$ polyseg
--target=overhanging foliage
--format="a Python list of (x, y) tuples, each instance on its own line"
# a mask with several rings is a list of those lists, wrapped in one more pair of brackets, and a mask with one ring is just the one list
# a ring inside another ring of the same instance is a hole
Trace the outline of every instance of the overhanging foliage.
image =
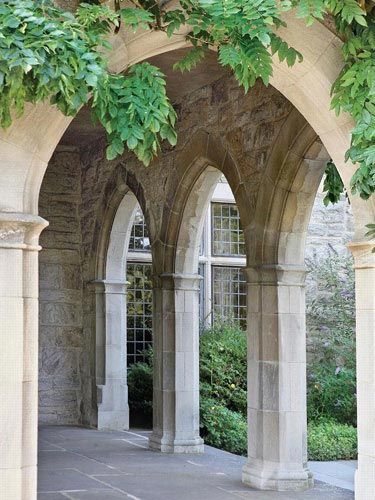
[[(211, 47), (217, 49), (219, 63), (230, 68), (246, 92), (260, 78), (266, 86), (272, 73), (272, 54), (291, 66), (302, 59), (302, 55), (278, 36), (277, 28), (284, 25), (281, 12), (294, 8), (297, 17), (304, 18), (309, 26), (316, 19), (323, 19), (327, 12), (334, 16), (337, 30), (344, 40), (343, 53), (344, 67), (332, 89), (332, 106), (336, 113), (343, 111), (350, 113), (356, 123), (347, 157), (359, 166), (352, 180), (352, 191), (367, 200), (375, 190), (375, 22), (370, 2), (347, 0), (180, 0), (180, 9), (166, 10), (164, 2), (156, 3), (152, 0), (133, 0), (130, 7), (121, 8), (115, 12), (94, 2), (82, 3), (74, 15), (57, 8), (48, 0), (0, 0), (0, 123), (5, 128), (12, 123), (12, 109), (21, 116), (26, 102), (35, 103), (49, 98), (65, 115), (73, 115), (93, 96), (91, 103), (94, 115), (105, 127), (108, 137), (107, 157), (111, 159), (122, 153), (125, 145), (147, 166), (158, 150), (161, 140), (167, 139), (172, 145), (176, 143), (175, 113), (166, 95), (164, 78), (158, 69), (147, 63), (142, 63), (129, 68), (121, 75), (110, 75), (104, 50), (111, 50), (105, 39), (111, 29), (118, 29), (120, 22), (130, 29), (163, 30), (170, 37), (184, 25), (190, 28), (186, 37), (193, 47), (186, 56), (175, 65), (176, 69), (187, 72), (200, 62)], [(329, 166), (326, 181), (327, 199), (335, 202), (341, 188), (334, 171), (334, 166)]]
[[(110, 30), (119, 24), (119, 15), (106, 7), (85, 4), (80, 6), (74, 15), (57, 8), (49, 1), (16, 0), (2, 1), (0, 6), (0, 123), (4, 129), (12, 124), (12, 112), (21, 117), (26, 102), (36, 103), (48, 99), (66, 115), (73, 116), (93, 96), (91, 103), (94, 117), (99, 120), (107, 131), (108, 139), (107, 158), (113, 158), (124, 151), (124, 143), (147, 166), (158, 149), (160, 140), (167, 139), (173, 146), (176, 142), (176, 134), (173, 128), (176, 115), (166, 95), (164, 78), (159, 69), (145, 62), (130, 68), (121, 75), (110, 75), (107, 69), (107, 61), (102, 51), (112, 48), (104, 39)], [(124, 13), (127, 24), (139, 26), (151, 17), (141, 10), (130, 18)]]

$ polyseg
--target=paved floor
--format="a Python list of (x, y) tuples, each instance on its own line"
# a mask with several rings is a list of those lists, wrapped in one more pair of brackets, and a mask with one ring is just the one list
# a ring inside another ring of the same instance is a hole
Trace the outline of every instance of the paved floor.
[(95, 430), (69, 427), (43, 427), (40, 431), (38, 500), (117, 500), (121, 499), (142, 500), (228, 500), (238, 498), (254, 500), (351, 500), (355, 497), (351, 491), (319, 482), (310, 490), (302, 493), (280, 492), (262, 492), (247, 488), (241, 482), (241, 469), (245, 459), (231, 454), (207, 447), (204, 455), (169, 455), (152, 452), (147, 449), (147, 432), (104, 432)]
[(354, 491), (354, 477), (357, 466), (357, 461), (352, 460), (342, 461), (326, 462), (309, 462), (309, 468), (314, 475), (314, 479), (333, 485), (353, 491)]

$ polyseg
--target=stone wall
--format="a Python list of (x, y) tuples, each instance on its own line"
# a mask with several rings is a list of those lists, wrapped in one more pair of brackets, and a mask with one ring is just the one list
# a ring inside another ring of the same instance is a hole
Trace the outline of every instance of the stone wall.
[(69, 152), (56, 152), (51, 160), (42, 184), (39, 207), (41, 216), (48, 220), (51, 225), (42, 233), (40, 242), (43, 248), (40, 254), (40, 294), (39, 381), (39, 418), (41, 423), (60, 424), (78, 424), (81, 420), (80, 403), (82, 396), (81, 373), (81, 362), (85, 343), (83, 337), (82, 298), (81, 245), (81, 236), (79, 208), (81, 199), (81, 168), (78, 154)]
[(354, 221), (351, 208), (347, 199), (343, 196), (337, 204), (325, 206), (323, 202), (324, 196), (321, 185), (315, 200), (308, 231), (306, 246), (306, 258), (311, 259), (318, 259), (323, 258), (329, 253), (349, 254), (347, 247), (348, 242), (354, 237)]

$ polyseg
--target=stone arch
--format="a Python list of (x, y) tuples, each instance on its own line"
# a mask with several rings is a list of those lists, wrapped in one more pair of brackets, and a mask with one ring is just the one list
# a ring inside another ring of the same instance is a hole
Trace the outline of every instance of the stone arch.
[(253, 219), (248, 227), (244, 227), (246, 239), (249, 243), (248, 265), (273, 264), (277, 263), (284, 264), (304, 265), (305, 242), (308, 223), (316, 194), (325, 169), (326, 163), (329, 159), (329, 155), (314, 131), (298, 112), (294, 109), (287, 118), (273, 146), (263, 177), (254, 213)]
[[(164, 206), (162, 228), (158, 245), (163, 254), (162, 263), (162, 272), (175, 273), (187, 271), (193, 248), (199, 244), (199, 237), (191, 231), (189, 225), (197, 223), (199, 229), (199, 215), (209, 197), (208, 193), (213, 186), (216, 171), (218, 176), (224, 174), (230, 186), (239, 210), (246, 242), (248, 265), (263, 262), (271, 263), (279, 261), (282, 256), (278, 254), (285, 246), (282, 241), (287, 238), (291, 239), (291, 232), (300, 238), (299, 264), (303, 265), (304, 245), (306, 231), (315, 196), (329, 156), (314, 131), (297, 110), (293, 108), (274, 143), (263, 174), (256, 200), (247, 190), (247, 182), (232, 157), (230, 151), (218, 137), (202, 129), (197, 131), (181, 152), (177, 160), (179, 166), (177, 184), (173, 199)], [(297, 211), (298, 216), (294, 218), (294, 228), (288, 227), (288, 220), (299, 193), (301, 201)], [(296, 258), (293, 251), (290, 256), (282, 259)]]
[(137, 203), (135, 196), (129, 190), (123, 197), (116, 212), (110, 232), (106, 255), (103, 263), (105, 268), (104, 279), (96, 279), (95, 284), (95, 301), (96, 305), (95, 332), (95, 370), (97, 393), (97, 423), (98, 429), (122, 430), (129, 428), (129, 412), (126, 373), (126, 256), (132, 224)]
[(96, 254), (95, 302), (96, 309), (95, 328), (95, 371), (97, 391), (97, 429), (122, 430), (129, 428), (129, 414), (127, 380), (126, 347), (127, 332), (126, 321), (126, 270), (127, 256), (131, 231), (137, 207), (139, 202), (133, 190), (127, 186), (131, 183), (134, 190), (139, 191), (132, 180), (127, 179), (128, 183), (123, 182), (122, 177), (118, 175), (117, 183), (107, 205), (103, 218), (103, 223)]
[(153, 433), (150, 439), (150, 447), (161, 451), (199, 453), (203, 451), (203, 442), (199, 435), (199, 278), (197, 273), (198, 261), (198, 248), (206, 209), (219, 178), (224, 173), (232, 189), (240, 199), (245, 195), (240, 184), (240, 173), (228, 150), (223, 145), (220, 139), (204, 130), (198, 130), (175, 160), (180, 167), (169, 184), (174, 187), (168, 203), (164, 205), (160, 236), (155, 245), (155, 250), (159, 253), (158, 266), (155, 266), (154, 291), (154, 417)]
[[(243, 482), (262, 489), (304, 489), (312, 485), (312, 478), (307, 468), (306, 429), (306, 348), (304, 282), (305, 278), (304, 259), (306, 232), (315, 197), (329, 156), (309, 124), (294, 110), (288, 117), (274, 143), (262, 180), (253, 219), (245, 230), (248, 249), (247, 279), (248, 283), (248, 371), (249, 375), (248, 424), (249, 428), (248, 461), (243, 470)], [(276, 466), (275, 457), (279, 460)]]
[[(143, 188), (133, 173), (127, 171), (124, 165), (120, 164), (115, 168), (110, 180), (106, 185), (103, 193), (101, 205), (98, 210), (96, 220), (96, 228), (97, 238), (93, 237), (90, 251), (94, 259), (92, 272), (94, 273), (96, 279), (102, 280), (107, 278), (116, 271), (112, 260), (108, 266), (109, 256), (109, 252), (117, 254), (116, 260), (121, 261), (121, 244), (117, 245), (115, 241), (115, 234), (112, 234), (118, 223), (119, 229), (117, 233), (122, 233), (121, 225), (121, 221), (128, 220), (130, 214), (125, 212), (131, 207), (134, 200), (139, 204), (147, 219), (147, 213)], [(125, 277), (125, 267), (121, 271), (121, 275)], [(121, 236), (117, 236), (119, 240), (122, 240)], [(116, 272), (120, 272), (120, 268), (117, 268)]]
[[(353, 124), (351, 118), (346, 115), (335, 116), (334, 112), (330, 110), (330, 89), (342, 66), (342, 60), (340, 51), (341, 43), (337, 36), (321, 23), (317, 22), (311, 27), (305, 28), (303, 20), (296, 19), (293, 12), (284, 14), (287, 26), (280, 30), (280, 34), (292, 45), (304, 55), (304, 61), (291, 68), (275, 59), (274, 64), (274, 74), (270, 83), (282, 93), (301, 113), (314, 129), (337, 166), (345, 184), (349, 185), (349, 180), (355, 169), (353, 165), (344, 161), (344, 153), (349, 145), (350, 139), (349, 134)], [(63, 116), (54, 108), (45, 103), (34, 106), (29, 106), (24, 117), (13, 124), (8, 131), (0, 131), (0, 141), (3, 159), (3, 208), (9, 210), (36, 213), (39, 186), (49, 159), (71, 119)], [(121, 71), (128, 66), (152, 56), (187, 46), (183, 31), (168, 40), (164, 33), (138, 32), (134, 34), (122, 30), (119, 35), (111, 37), (114, 49), (111, 55), (110, 64), (113, 71)], [(358, 239), (363, 233), (363, 225), (371, 220), (375, 210), (372, 202), (364, 203), (356, 199), (353, 206), (358, 228)], [(19, 173), (16, 184), (13, 175), (15, 168)], [(305, 37), (299, 36), (302, 31)]]
[[(223, 144), (221, 140), (213, 134), (201, 129), (195, 133), (179, 155), (176, 161), (179, 166), (174, 196), (169, 204), (165, 204), (162, 217), (163, 223), (158, 244), (159, 250), (163, 255), (162, 262), (162, 272), (173, 273), (178, 273), (193, 269), (190, 260), (199, 244), (199, 235), (193, 234), (189, 226), (193, 223), (197, 222), (199, 230), (201, 228), (203, 211), (210, 199), (210, 193), (214, 188), (221, 174), (224, 174), (234, 195), (237, 204), (246, 207), (246, 194), (241, 181), (241, 174), (229, 151)], [(244, 222), (249, 223), (250, 212), (243, 210)]]
[[(212, 185), (222, 172), (226, 175), (237, 202), (245, 231), (248, 265), (246, 272), (248, 280), (249, 398), (249, 457), (243, 473), (244, 482), (262, 489), (306, 489), (313, 482), (307, 468), (306, 441), (306, 393), (304, 375), (306, 354), (302, 289), (303, 272), (299, 256), (285, 248), (284, 239), (289, 244), (294, 231), (298, 232), (297, 242), (302, 245), (311, 209), (327, 159), (327, 155), (312, 129), (295, 109), (288, 116), (274, 145), (261, 180), (258, 197), (255, 201), (230, 153), (216, 137), (200, 129), (185, 147), (177, 161), (181, 168), (174, 196), (164, 211), (164, 231), (161, 237), (164, 251), (163, 272), (158, 278), (157, 292), (160, 318), (154, 358), (158, 366), (155, 375), (156, 392), (154, 402), (158, 405), (172, 395), (172, 401), (163, 404), (163, 409), (156, 418), (151, 446), (158, 449), (177, 450), (176, 442), (185, 443), (189, 451), (201, 451), (197, 422), (199, 418), (198, 295), (196, 265), (202, 210), (206, 206)], [(172, 376), (164, 371), (162, 360), (169, 356), (173, 360), (176, 384), (166, 391), (164, 380)], [(188, 415), (189, 429), (179, 430), (180, 405)], [(175, 434), (172, 441), (167, 442), (165, 421), (175, 421)], [(290, 211), (294, 214), (295, 225), (289, 225)], [(166, 416), (166, 407), (173, 407), (173, 415)], [(162, 319), (169, 315), (169, 322), (164, 325)], [(295, 203), (299, 195), (302, 200), (299, 206)], [(297, 426), (289, 425), (294, 418)], [(295, 387), (292, 400), (291, 387)]]

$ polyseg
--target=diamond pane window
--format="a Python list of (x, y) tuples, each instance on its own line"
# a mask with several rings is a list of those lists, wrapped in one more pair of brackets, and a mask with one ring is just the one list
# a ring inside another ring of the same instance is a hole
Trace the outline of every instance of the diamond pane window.
[(129, 244), (129, 252), (135, 251), (150, 252), (150, 243), (149, 236), (147, 228), (142, 211), (138, 206), (132, 228)]
[(245, 254), (244, 243), (244, 237), (240, 221), (239, 213), (236, 205), (231, 203), (212, 203), (212, 251), (213, 255), (219, 255), (236, 256)]
[(133, 363), (146, 360), (142, 352), (152, 344), (152, 285), (151, 281), (152, 265), (149, 263), (127, 263), (127, 280), (129, 283), (127, 287), (127, 360), (128, 366)]
[(233, 320), (238, 321), (242, 328), (246, 328), (246, 316), (247, 312), (246, 303), (246, 282), (244, 274), (241, 268), (235, 267), (226, 267), (212, 266), (213, 310), (213, 321)]

